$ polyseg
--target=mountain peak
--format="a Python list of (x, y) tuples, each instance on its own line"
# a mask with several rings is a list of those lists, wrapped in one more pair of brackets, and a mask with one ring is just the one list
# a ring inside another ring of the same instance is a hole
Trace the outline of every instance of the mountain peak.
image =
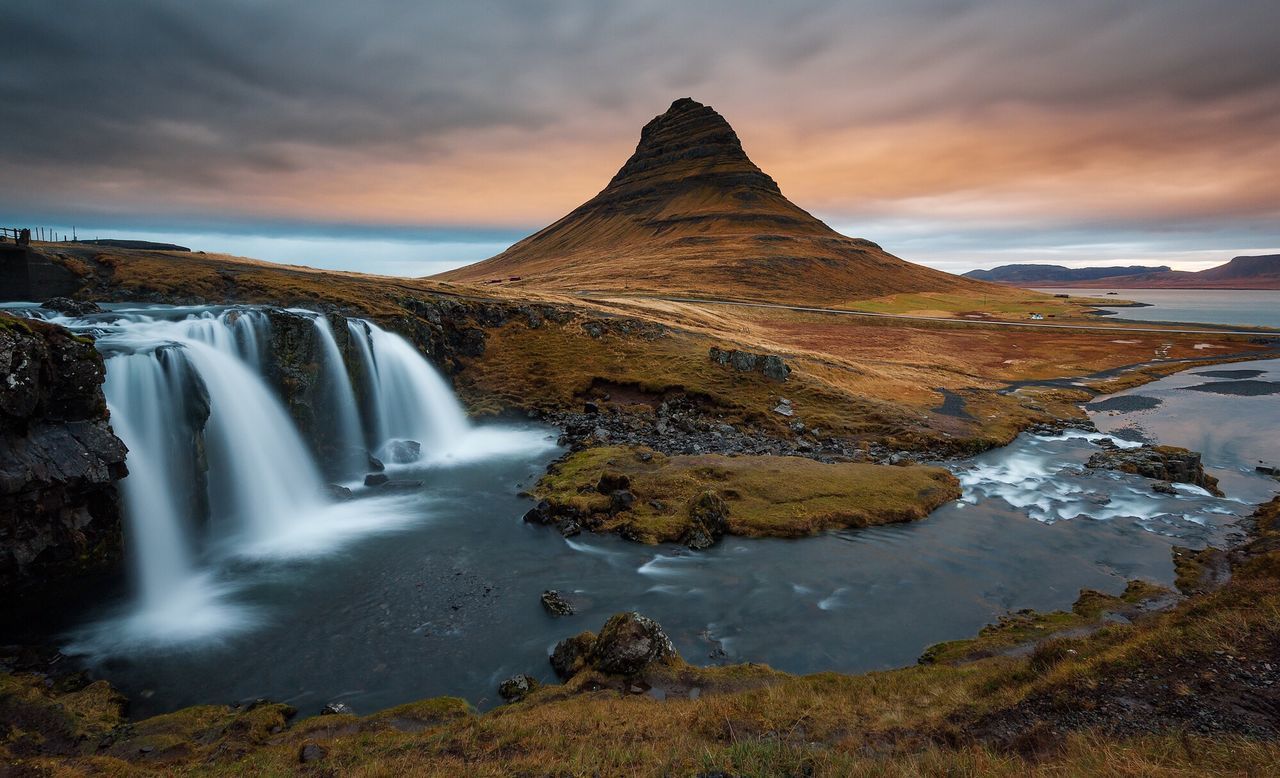
[(602, 191), (560, 219), (491, 259), (440, 275), (454, 281), (512, 284), (562, 291), (639, 291), (662, 294), (715, 296), (813, 304), (842, 304), (850, 300), (906, 292), (989, 289), (983, 284), (911, 264), (889, 254), (870, 241), (843, 236), (783, 196), (777, 184), (750, 160), (732, 126), (714, 109), (685, 96), (645, 124), (634, 152)]
[(710, 107), (685, 96), (674, 101), (667, 111), (651, 120), (643, 127), (636, 150), (610, 182), (602, 194), (618, 193), (647, 188), (662, 179), (678, 179), (688, 185), (703, 185), (758, 188), (776, 195), (781, 194), (777, 184), (748, 158), (736, 133), (724, 117)]

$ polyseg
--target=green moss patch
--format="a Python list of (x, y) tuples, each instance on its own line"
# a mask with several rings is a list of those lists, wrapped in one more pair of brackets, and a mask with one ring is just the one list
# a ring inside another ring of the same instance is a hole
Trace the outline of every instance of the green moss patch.
[[(536, 487), (536, 495), (557, 509), (568, 508), (593, 519), (586, 525), (597, 531), (618, 531), (634, 539), (650, 543), (678, 541), (692, 526), (698, 499), (710, 491), (726, 504), (728, 532), (741, 536), (804, 537), (830, 528), (867, 526), (922, 519), (941, 504), (961, 496), (957, 480), (943, 468), (917, 466), (901, 467), (856, 463), (826, 464), (803, 458), (772, 456), (666, 456), (643, 448), (604, 447), (575, 452), (554, 466)], [(600, 481), (623, 477), (635, 501), (621, 511), (608, 483), (602, 493)]]

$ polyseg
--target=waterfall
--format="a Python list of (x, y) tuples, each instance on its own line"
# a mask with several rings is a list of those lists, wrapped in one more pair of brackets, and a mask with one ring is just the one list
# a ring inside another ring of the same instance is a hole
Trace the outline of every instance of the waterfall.
[(464, 411), (451, 388), (434, 368), (403, 337), (386, 331), (368, 322), (359, 322), (354, 329), (364, 361), (367, 393), (376, 411), (371, 422), (375, 432), (370, 446), (390, 463), (403, 464), (418, 460), (418, 456), (401, 444), (409, 440), (420, 445), (424, 457), (442, 459), (469, 435), (471, 430)]
[[(107, 362), (105, 392), (114, 429), (127, 446), (129, 475), (121, 482), (126, 520), (127, 551), (137, 595), (126, 615), (85, 630), (77, 649), (99, 654), (218, 636), (255, 624), (255, 614), (230, 602), (234, 587), (246, 584), (244, 561), (327, 554), (353, 537), (402, 527), (425, 516), (419, 490), (359, 486), (353, 500), (327, 490), (317, 458), (343, 477), (364, 475), (368, 444), (398, 468), (433, 466), (498, 454), (527, 453), (551, 445), (541, 432), (472, 426), (446, 380), (404, 339), (364, 320), (348, 320), (354, 362), (348, 367), (327, 319), (316, 313), (290, 311), (285, 314), (311, 319), (285, 338), (298, 351), (282, 374), (272, 316), (256, 309), (175, 309), (156, 307), (82, 318), (58, 317), (59, 323), (93, 335)], [(362, 376), (360, 403), (351, 385), (348, 368)], [(298, 426), (309, 426), (310, 445)]]
[(211, 463), (209, 476), (211, 501), (215, 516), (231, 519), (255, 540), (267, 540), (288, 532), (292, 524), (309, 521), (309, 513), (323, 506), (323, 485), (318, 468), (280, 401), (271, 394), (261, 377), (249, 369), (244, 362), (222, 350), (198, 341), (185, 344), (186, 353), (208, 388), (211, 410), (206, 429)]
[(359, 409), (342, 356), (327, 318), (322, 315), (315, 317), (314, 323), (322, 354), (322, 370), (321, 377), (327, 412), (331, 413), (337, 427), (336, 432), (340, 448), (338, 452), (339, 460), (336, 464), (336, 471), (348, 476), (361, 473), (366, 464), (364, 435), (359, 416)]
[(160, 607), (171, 593), (193, 575), (194, 569), (187, 521), (170, 486), (178, 477), (172, 470), (173, 440), (170, 432), (179, 426), (174, 399), (182, 397), (182, 388), (156, 354), (119, 355), (109, 361), (104, 389), (115, 432), (128, 448), (129, 475), (121, 483), (128, 514), (127, 543), (143, 607)]

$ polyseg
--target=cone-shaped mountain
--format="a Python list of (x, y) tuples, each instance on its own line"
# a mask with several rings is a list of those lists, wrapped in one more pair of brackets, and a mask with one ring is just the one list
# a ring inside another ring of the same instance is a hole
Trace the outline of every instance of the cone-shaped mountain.
[(976, 290), (991, 295), (993, 286), (916, 265), (892, 256), (870, 241), (843, 236), (785, 198), (776, 182), (749, 159), (732, 127), (718, 112), (689, 98), (682, 98), (643, 127), (636, 151), (600, 193), (559, 220), (490, 259), (441, 275), (448, 280), (484, 283), (491, 281), (563, 291), (633, 292), (834, 305), (865, 298), (905, 292)]

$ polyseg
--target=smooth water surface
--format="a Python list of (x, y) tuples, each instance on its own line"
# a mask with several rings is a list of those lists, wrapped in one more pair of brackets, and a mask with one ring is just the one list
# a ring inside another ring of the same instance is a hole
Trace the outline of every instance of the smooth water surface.
[[(1203, 290), (1181, 289), (1116, 289), (1116, 299), (1147, 303), (1149, 307), (1101, 307), (1119, 318), (1140, 321), (1152, 321), (1280, 328), (1280, 290)], [(1106, 298), (1108, 289), (1043, 288), (1036, 291), (1071, 295), (1077, 297)]]

